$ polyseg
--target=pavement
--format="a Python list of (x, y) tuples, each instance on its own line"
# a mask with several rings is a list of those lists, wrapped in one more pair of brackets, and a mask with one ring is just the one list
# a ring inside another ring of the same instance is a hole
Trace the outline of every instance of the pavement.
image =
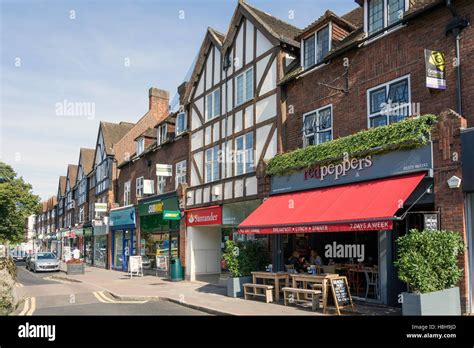
[[(319, 311), (312, 312), (310, 306), (298, 305), (285, 306), (277, 303), (265, 303), (261, 301), (255, 301), (226, 297), (226, 287), (195, 281), (188, 281), (172, 282), (164, 278), (153, 276), (133, 277), (131, 280), (127, 273), (102, 269), (93, 267), (86, 267), (84, 275), (67, 275), (62, 272), (52, 275), (53, 279), (66, 283), (69, 290), (73, 289), (80, 292), (82, 288), (93, 289), (97, 292), (102, 292), (112, 299), (123, 301), (166, 301), (201, 312), (219, 315), (262, 315), (309, 316), (334, 315), (336, 310), (330, 309), (326, 315)], [(355, 304), (355, 312), (343, 311), (341, 315), (400, 315), (400, 309), (380, 306)]]
[(17, 263), (17, 282), (15, 289), (16, 296), (20, 299), (20, 304), (13, 315), (25, 316), (38, 315), (112, 315), (116, 316), (125, 315), (188, 315), (209, 315), (209, 314), (168, 301), (154, 298), (131, 300), (119, 299), (95, 285), (61, 277), (61, 273), (55, 272), (34, 273), (26, 270), (23, 264)]

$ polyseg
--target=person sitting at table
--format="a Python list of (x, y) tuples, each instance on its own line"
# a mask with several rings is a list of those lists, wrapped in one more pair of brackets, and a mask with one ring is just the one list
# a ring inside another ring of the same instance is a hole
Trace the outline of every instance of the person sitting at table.
[(309, 261), (311, 265), (318, 265), (318, 266), (322, 265), (322, 260), (321, 258), (315, 250), (311, 250), (310, 255), (311, 255)]
[(288, 264), (293, 266), (294, 269), (299, 273), (300, 273), (302, 269), (304, 272), (304, 266), (300, 261), (300, 255), (298, 251), (294, 251), (292, 254), (292, 255), (288, 260)]

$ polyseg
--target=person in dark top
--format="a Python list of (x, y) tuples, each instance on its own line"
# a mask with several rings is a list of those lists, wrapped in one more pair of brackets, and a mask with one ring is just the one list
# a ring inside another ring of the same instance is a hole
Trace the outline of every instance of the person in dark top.
[(300, 273), (302, 271), (304, 271), (304, 266), (300, 261), (300, 256), (299, 252), (295, 251), (291, 254), (293, 255), (288, 259), (288, 265), (292, 265), (295, 270)]

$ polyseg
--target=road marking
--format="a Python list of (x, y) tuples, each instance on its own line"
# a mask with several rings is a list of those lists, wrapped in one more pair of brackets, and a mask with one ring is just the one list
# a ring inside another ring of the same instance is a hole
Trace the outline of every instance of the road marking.
[(106, 296), (103, 291), (99, 291), (101, 292), (93, 292), (94, 296), (101, 302), (103, 303), (122, 304), (143, 304), (148, 302), (148, 300), (138, 301), (123, 301), (119, 300), (119, 301), (112, 299)]
[(15, 286), (18, 287), (24, 287), (24, 285), (20, 283), (16, 283)]
[(17, 315), (22, 316), (23, 316), (28, 312), (30, 305), (30, 299), (29, 297), (25, 299), (24, 304), (22, 311)]
[(27, 316), (31, 316), (34, 312), (36, 309), (36, 298), (34, 297), (32, 297), (30, 302), (31, 306), (30, 310), (26, 313)]

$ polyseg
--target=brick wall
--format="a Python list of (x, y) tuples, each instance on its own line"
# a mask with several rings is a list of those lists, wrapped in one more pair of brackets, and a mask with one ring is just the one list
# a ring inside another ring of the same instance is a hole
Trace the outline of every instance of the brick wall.
[[(287, 108), (294, 107), (294, 113), (288, 116), (283, 128), (286, 135), (286, 150), (302, 147), (303, 143), (301, 130), (303, 126), (303, 114), (329, 104), (333, 104), (333, 137), (338, 138), (367, 128), (367, 90), (378, 85), (409, 74), (411, 79), (411, 95), (412, 103), (419, 103), (420, 114), (437, 113), (448, 108), (455, 110), (456, 106), (455, 92), (456, 77), (452, 62), (455, 57), (455, 49), (453, 35), (445, 36), (445, 30), (452, 17), (449, 11), (443, 6), (410, 22), (404, 27), (361, 48), (352, 49), (342, 57), (336, 58), (329, 64), (318, 69), (289, 83), (286, 88), (287, 98)], [(463, 99), (463, 115), (467, 118), (469, 126), (474, 126), (474, 98), (469, 97), (474, 93), (474, 82), (472, 78), (474, 71), (474, 29), (469, 27), (462, 32), (461, 52)], [(447, 67), (447, 91), (431, 91), (425, 87), (425, 71), (424, 48), (443, 51), (446, 55)], [(349, 57), (349, 93), (346, 94), (318, 85), (322, 82), (338, 87), (344, 87), (344, 74), (343, 57)], [(474, 2), (465, 0), (455, 2), (460, 15), (467, 15), (474, 12)]]
[(169, 106), (169, 92), (155, 88), (150, 88), (149, 93), (149, 110), (122, 139), (113, 146), (116, 160), (121, 163), (132, 154), (136, 152), (136, 146), (135, 139), (149, 128), (153, 128), (156, 124), (168, 116)]

